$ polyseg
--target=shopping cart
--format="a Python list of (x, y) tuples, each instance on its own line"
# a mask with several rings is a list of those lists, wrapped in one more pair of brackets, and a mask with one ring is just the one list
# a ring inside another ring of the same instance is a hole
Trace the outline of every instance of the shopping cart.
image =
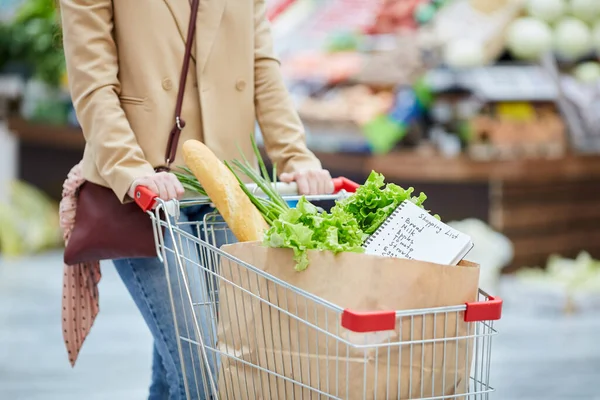
[[(155, 200), (151, 194), (142, 191), (137, 194), (139, 205), (148, 211), (154, 223), (157, 254), (164, 261), (187, 399), (296, 399), (389, 399), (393, 398), (428, 399), (447, 399), (454, 398), (487, 399), (493, 388), (489, 385), (492, 337), (496, 335), (493, 322), (500, 318), (502, 301), (481, 292), (479, 302), (449, 307), (413, 310), (357, 312), (343, 308), (286, 283), (220, 250), (219, 245), (230, 243), (234, 238), (219, 214), (211, 208), (207, 198), (188, 199), (180, 202)], [(345, 197), (355, 186), (344, 178), (336, 178), (336, 195), (308, 198), (316, 204)], [(238, 329), (227, 341), (235, 348), (224, 348), (218, 339), (220, 327), (234, 321)], [(269, 343), (298, 352), (310, 348), (311, 358), (294, 357), (289, 354), (268, 354)], [(268, 332), (251, 316), (258, 311), (270, 322)], [(263, 352), (248, 354), (244, 346), (250, 339)], [(187, 219), (186, 214), (203, 215), (198, 222)], [(372, 367), (357, 370), (363, 361)], [(289, 201), (298, 200), (297, 196), (285, 195)], [(297, 313), (299, 303), (304, 312)], [(465, 379), (458, 377), (466, 372)], [(225, 368), (235, 364), (236, 368)]]

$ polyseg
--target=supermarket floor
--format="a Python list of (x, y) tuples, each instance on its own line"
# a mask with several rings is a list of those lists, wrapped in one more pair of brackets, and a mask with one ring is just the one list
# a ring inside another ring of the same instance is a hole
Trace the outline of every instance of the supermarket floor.
[[(83, 349), (77, 368), (71, 369), (66, 358), (59, 325), (61, 276), (60, 253), (49, 254), (10, 262), (0, 260), (0, 399), (13, 400), (144, 400), (150, 373), (149, 368), (152, 342), (143, 322), (115, 272), (108, 265), (104, 268), (101, 286), (101, 311), (94, 330)], [(600, 328), (600, 315), (570, 318), (553, 315), (533, 318), (509, 307), (498, 327), (502, 334), (495, 339), (493, 353), (492, 383), (499, 389), (491, 398), (496, 400), (573, 399), (600, 399), (600, 390), (597, 383), (600, 379), (600, 345), (598, 339)]]

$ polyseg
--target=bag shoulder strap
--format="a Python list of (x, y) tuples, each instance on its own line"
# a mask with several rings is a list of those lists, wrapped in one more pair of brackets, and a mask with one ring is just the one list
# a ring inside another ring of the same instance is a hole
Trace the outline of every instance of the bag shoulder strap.
[(175, 123), (173, 128), (170, 133), (165, 158), (165, 167), (163, 170), (170, 170), (171, 165), (175, 158), (181, 132), (185, 126), (185, 122), (181, 116), (185, 90), (190, 63), (192, 50), (195, 34), (197, 17), (199, 6), (199, 0), (191, 0), (191, 12), (186, 40), (185, 51), (180, 78), (175, 110)]

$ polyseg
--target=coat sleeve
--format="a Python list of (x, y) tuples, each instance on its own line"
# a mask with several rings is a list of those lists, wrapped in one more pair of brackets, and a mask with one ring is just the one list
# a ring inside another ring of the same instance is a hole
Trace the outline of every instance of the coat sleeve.
[(280, 64), (274, 53), (270, 24), (266, 15), (267, 8), (264, 0), (254, 0), (255, 34), (254, 65), (255, 91), (255, 102), (256, 116), (263, 135), (267, 153), (280, 172), (293, 172), (308, 169), (321, 169), (321, 164), (314, 154), (307, 149), (304, 128), (286, 88), (280, 70)]
[(154, 172), (153, 168), (146, 160), (119, 100), (120, 86), (118, 75), (118, 56), (113, 34), (113, 9), (111, 0), (60, 0), (64, 48), (71, 95), (79, 122), (81, 126), (89, 149), (93, 155), (98, 171), (122, 202), (125, 201), (129, 189), (134, 180), (140, 177), (150, 175)]

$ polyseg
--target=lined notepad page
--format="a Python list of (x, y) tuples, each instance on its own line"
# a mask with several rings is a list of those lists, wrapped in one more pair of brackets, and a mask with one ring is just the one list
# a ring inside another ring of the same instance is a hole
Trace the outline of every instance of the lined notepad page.
[(364, 245), (366, 254), (402, 258), (448, 265), (455, 265), (463, 259), (473, 246), (471, 239), (468, 235), (462, 233), (438, 220), (426, 211), (407, 199), (402, 203), (396, 209), (380, 227), (377, 231), (368, 238)]

